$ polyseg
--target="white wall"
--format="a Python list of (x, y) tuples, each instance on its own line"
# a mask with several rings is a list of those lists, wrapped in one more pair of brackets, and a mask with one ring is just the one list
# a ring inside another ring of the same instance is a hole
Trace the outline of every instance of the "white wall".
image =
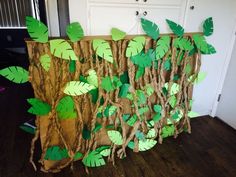
[(220, 118), (225, 122), (236, 129), (236, 86), (236, 43), (235, 43), (230, 63), (226, 77), (224, 84), (220, 101), (218, 107), (216, 115)]

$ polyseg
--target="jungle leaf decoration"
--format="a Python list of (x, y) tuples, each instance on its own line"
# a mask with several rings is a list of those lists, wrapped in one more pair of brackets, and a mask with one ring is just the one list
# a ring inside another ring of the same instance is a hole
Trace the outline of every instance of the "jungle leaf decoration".
[(203, 26), (203, 32), (205, 36), (209, 36), (213, 34), (214, 30), (213, 19), (214, 18), (210, 17), (204, 21)]
[(72, 42), (76, 42), (80, 40), (84, 37), (84, 32), (79, 22), (74, 22), (70, 24), (69, 24), (66, 29), (66, 32), (69, 38)]
[(147, 140), (142, 141), (144, 140), (140, 140), (138, 145), (139, 149), (139, 151), (146, 151), (154, 147), (157, 143), (157, 141), (152, 139), (145, 139)]
[(146, 84), (144, 88), (147, 95), (150, 96), (154, 93), (154, 88), (150, 85), (152, 84)]
[(110, 146), (104, 145), (106, 146), (102, 146), (96, 149), (96, 151), (100, 153), (102, 156), (106, 157), (110, 155), (111, 153), (111, 151)]
[(172, 126), (166, 126), (162, 128), (162, 135), (161, 133), (162, 138), (166, 138), (170, 136), (173, 136), (175, 131), (175, 129), (174, 125), (170, 125)]
[(194, 81), (193, 79), (194, 75), (190, 76), (188, 80), (189, 82), (193, 82), (195, 84), (199, 84), (200, 83), (206, 78), (207, 74), (206, 72), (199, 72), (197, 75), (196, 79)]
[(92, 131), (94, 133), (98, 132), (102, 127), (102, 125), (101, 124), (96, 122), (95, 127)]
[[(170, 95), (174, 95), (178, 93), (180, 91), (180, 87), (179, 84), (175, 83), (172, 83), (172, 85), (170, 91)], [(168, 90), (169, 86), (169, 83), (165, 83), (164, 87)]]
[(145, 72), (145, 68), (142, 67), (138, 67), (138, 70), (136, 71), (135, 80), (136, 81), (143, 76)]
[(115, 114), (117, 110), (117, 107), (113, 105), (109, 105), (105, 108), (104, 112), (104, 116), (107, 117), (109, 117)]
[(215, 48), (211, 45), (207, 43), (205, 37), (199, 34), (195, 34), (194, 36), (193, 34), (193, 39), (197, 47), (201, 52), (203, 54), (212, 54), (216, 53), (216, 52)]
[(142, 115), (149, 111), (149, 110), (148, 106), (144, 106), (146, 107), (142, 107), (138, 109), (139, 114)]
[(126, 57), (131, 57), (136, 55), (141, 52), (145, 44), (145, 37), (143, 36), (137, 36), (139, 37), (135, 37), (131, 40), (130, 41), (126, 50)]
[(123, 144), (123, 140), (122, 136), (120, 132), (115, 130), (111, 130), (107, 131), (108, 136), (112, 143), (114, 143), (116, 145), (122, 145)]
[(11, 81), (15, 83), (22, 84), (20, 83), (24, 83), (28, 81), (29, 74), (28, 71), (21, 67), (17, 66), (11, 66), (0, 70), (0, 75)]
[(152, 38), (152, 39), (157, 40), (159, 36), (160, 32), (159, 33), (159, 29), (158, 27), (155, 23), (143, 18), (141, 18), (142, 29), (144, 30), (146, 34)]
[(31, 99), (27, 99), (27, 102), (33, 106), (27, 111), (30, 113), (36, 115), (43, 116), (48, 114), (51, 110), (51, 106), (48, 104), (36, 98), (29, 98)]
[(177, 97), (176, 99), (175, 95), (172, 95), (170, 98), (169, 103), (173, 109), (174, 108), (175, 108), (177, 101)]
[(47, 54), (40, 56), (40, 60), (39, 58), (41, 64), (45, 71), (49, 71), (50, 67), (51, 59), (49, 55)]
[(193, 118), (200, 116), (199, 114), (193, 111), (189, 111), (188, 113), (188, 117)]
[(137, 115), (134, 115), (130, 117), (126, 122), (128, 125), (132, 127), (133, 125), (134, 127), (134, 125), (138, 119)]
[(71, 46), (66, 40), (62, 39), (54, 39), (49, 41), (50, 45), (50, 50), (53, 56), (54, 55), (56, 57), (67, 60), (78, 60), (78, 59), (73, 50)]
[(156, 59), (158, 60), (162, 58), (163, 58), (168, 51), (170, 47), (170, 37), (168, 36), (163, 36), (157, 41), (156, 52)]
[(174, 41), (174, 45), (176, 48), (180, 48), (182, 50), (186, 51), (190, 51), (194, 49), (194, 47), (191, 42), (190, 39), (187, 39), (182, 37), (180, 38), (176, 38)]
[(114, 90), (120, 87), (121, 85), (122, 87), (122, 82), (120, 80), (117, 76), (113, 76), (113, 78), (111, 78), (108, 76), (104, 77), (103, 76), (101, 86), (105, 91), (109, 92)]
[(85, 166), (90, 167), (97, 167), (105, 165), (105, 162), (101, 154), (95, 150), (93, 151), (92, 151), (85, 156), (82, 161)]
[(76, 61), (74, 60), (70, 60), (69, 65), (69, 71), (70, 73), (74, 73), (76, 70)]
[(64, 91), (65, 94), (73, 96), (78, 96), (86, 93), (90, 91), (95, 88), (93, 85), (88, 84), (84, 82), (78, 81), (71, 81), (67, 83), (65, 88)]
[(206, 45), (208, 46), (208, 50), (204, 52), (200, 52), (203, 54), (209, 54), (207, 55), (215, 54), (216, 53), (216, 49), (210, 44)]
[(64, 119), (75, 118), (77, 117), (77, 113), (75, 109), (74, 101), (73, 101), (72, 97), (68, 96), (66, 96), (61, 99), (56, 107), (56, 111), (57, 111), (59, 119)]
[(37, 42), (44, 43), (48, 42), (48, 29), (46, 25), (30, 16), (26, 16), (26, 24), (27, 30), (30, 36), (33, 40)]
[(153, 49), (149, 49), (146, 54), (145, 52), (144, 54), (144, 51), (143, 51), (136, 55), (131, 57), (132, 58), (130, 58), (132, 62), (136, 65), (140, 67), (150, 67), (152, 66), (152, 62), (155, 58), (155, 51)]
[(167, 71), (171, 70), (172, 65), (171, 60), (172, 59), (167, 59), (166, 61), (165, 59), (164, 65), (164, 69)]
[(180, 37), (182, 37), (184, 33), (184, 30), (182, 26), (172, 21), (167, 19), (166, 21), (168, 24), (170, 28), (174, 34)]
[(47, 160), (58, 161), (66, 158), (70, 158), (69, 157), (67, 149), (63, 148), (61, 148), (58, 146), (52, 146), (48, 148), (45, 155), (44, 159)]
[(82, 136), (84, 140), (88, 140), (91, 139), (91, 131), (89, 130), (87, 125), (85, 123), (82, 131)]
[(88, 72), (89, 76), (87, 78), (87, 82), (91, 85), (96, 86), (94, 87), (98, 87), (98, 77), (96, 71), (94, 69), (90, 69)]
[(19, 126), (20, 129), (24, 131), (33, 135), (35, 134), (36, 128), (31, 125), (30, 125), (26, 123), (24, 123), (24, 124)]
[(153, 127), (152, 129), (150, 129), (146, 135), (146, 138), (149, 139), (155, 138), (157, 135), (157, 133)]
[(129, 90), (130, 84), (123, 84), (120, 89), (119, 93), (119, 97), (123, 98), (127, 98), (126, 97), (129, 92)]
[(108, 42), (102, 39), (94, 39), (93, 42), (93, 48), (97, 55), (102, 58), (106, 60), (111, 63), (113, 63), (113, 55), (111, 49), (111, 48)]
[(76, 152), (73, 159), (75, 160), (79, 160), (82, 159), (83, 155), (81, 152)]
[(111, 30), (112, 40), (117, 41), (124, 39), (124, 38), (126, 35), (126, 33), (122, 31), (117, 28), (112, 28)]

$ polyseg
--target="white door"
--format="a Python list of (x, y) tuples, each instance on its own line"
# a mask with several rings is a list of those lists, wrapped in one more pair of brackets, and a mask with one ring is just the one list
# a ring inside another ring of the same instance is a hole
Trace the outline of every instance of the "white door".
[(235, 43), (230, 63), (226, 77), (223, 88), (221, 96), (219, 102), (216, 114), (216, 116), (220, 118), (225, 122), (236, 129), (236, 85), (236, 43)]

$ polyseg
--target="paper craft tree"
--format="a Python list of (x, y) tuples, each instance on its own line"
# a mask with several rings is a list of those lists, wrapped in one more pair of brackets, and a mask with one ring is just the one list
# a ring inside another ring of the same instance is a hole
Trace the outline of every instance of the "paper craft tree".
[(35, 142), (40, 138), (42, 150), (41, 161), (43, 171), (57, 172), (74, 161), (81, 160), (86, 167), (96, 167), (105, 165), (106, 157), (114, 163), (115, 154), (120, 158), (125, 158), (127, 147), (135, 152), (148, 150), (156, 146), (157, 142), (162, 143), (163, 139), (172, 136), (176, 137), (183, 131), (191, 133), (190, 118), (196, 117), (197, 113), (191, 111), (192, 103), (192, 85), (199, 82), (205, 77), (205, 73), (199, 73), (201, 63), (200, 54), (214, 54), (216, 51), (212, 45), (208, 44), (205, 37), (213, 34), (213, 25), (212, 18), (207, 19), (203, 26), (203, 33), (191, 33), (185, 34), (183, 28), (170, 20), (166, 21), (174, 34), (160, 35), (158, 25), (146, 19), (141, 19), (141, 25), (147, 36), (126, 36), (125, 32), (113, 27), (111, 31), (112, 37), (86, 38), (80, 23), (72, 23), (67, 28), (68, 39), (48, 39), (48, 30), (44, 24), (31, 17), (27, 17), (26, 21), (28, 32), (32, 39), (26, 41), (28, 49), (30, 65), (28, 71), (18, 66), (13, 66), (0, 70), (0, 75), (16, 83), (24, 83), (30, 80), (36, 97), (27, 100), (31, 106), (27, 112), (36, 115), (35, 127), (28, 128), (26, 123), (21, 128), (34, 134), (32, 141), (30, 162), (35, 166), (33, 160)]

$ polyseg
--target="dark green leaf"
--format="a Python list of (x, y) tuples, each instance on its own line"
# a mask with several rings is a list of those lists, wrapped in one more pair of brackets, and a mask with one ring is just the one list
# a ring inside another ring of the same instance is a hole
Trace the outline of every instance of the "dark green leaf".
[(164, 63), (164, 69), (167, 71), (171, 70), (172, 63), (171, 65), (171, 59), (167, 59)]
[(91, 139), (91, 132), (88, 128), (86, 124), (85, 124), (83, 129), (82, 132), (82, 136), (84, 140), (88, 140)]
[(210, 18), (209, 18), (204, 21), (203, 28), (203, 32), (205, 36), (209, 36), (213, 34), (214, 29), (213, 20), (211, 16)]
[(152, 39), (157, 40), (157, 39), (159, 36), (159, 29), (157, 25), (155, 23), (143, 18), (141, 18), (141, 21), (142, 27), (146, 34), (152, 38)]
[(130, 58), (132, 62), (136, 65), (140, 67), (148, 67), (152, 66), (152, 62), (155, 58), (155, 51), (153, 49), (149, 49), (147, 53), (144, 53), (143, 51), (140, 53), (134, 56), (133, 56)]
[(80, 40), (84, 37), (84, 32), (80, 24), (81, 23), (75, 22), (70, 24), (69, 24), (66, 29), (66, 32), (68, 36), (72, 42), (76, 42)]
[(145, 72), (145, 68), (141, 67), (138, 67), (138, 70), (136, 72), (135, 79), (136, 81), (141, 77), (143, 76)]
[(96, 122), (95, 127), (92, 131), (94, 133), (98, 132), (102, 127), (102, 125), (101, 124)]
[(28, 111), (29, 113), (41, 116), (46, 115), (51, 111), (51, 106), (48, 104), (36, 98), (29, 98), (31, 99), (27, 99), (28, 103), (32, 105), (32, 106)]
[(123, 84), (120, 89), (119, 93), (119, 97), (123, 98), (127, 98), (126, 97), (129, 92), (129, 90), (130, 84)]
[(126, 71), (121, 75), (120, 76), (120, 80), (122, 83), (123, 84), (129, 84), (129, 78), (128, 71)]
[(66, 158), (70, 158), (69, 157), (67, 149), (63, 148), (61, 148), (58, 146), (52, 146), (48, 148), (45, 155), (44, 159), (46, 160), (59, 161)]
[(182, 37), (184, 33), (184, 30), (182, 26), (174, 22), (167, 19), (168, 20), (166, 20), (170, 28), (173, 32), (175, 34), (180, 37)]

